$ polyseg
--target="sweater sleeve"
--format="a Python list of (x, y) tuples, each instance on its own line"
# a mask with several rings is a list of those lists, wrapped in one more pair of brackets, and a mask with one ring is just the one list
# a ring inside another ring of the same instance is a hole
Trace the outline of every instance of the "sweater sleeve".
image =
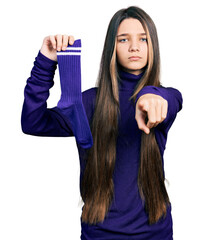
[(164, 121), (156, 126), (161, 129), (167, 134), (176, 117), (178, 112), (182, 109), (183, 100), (181, 92), (174, 88), (170, 87), (166, 87), (160, 86), (162, 87), (149, 86), (145, 86), (145, 87), (141, 89), (139, 93), (137, 95), (135, 103), (136, 104), (138, 100), (142, 95), (147, 94), (155, 94), (160, 96), (164, 98), (168, 102), (168, 106), (167, 115)]
[(24, 100), (21, 117), (21, 123), (22, 131), (27, 134), (38, 136), (51, 136), (62, 137), (73, 136), (73, 134), (69, 120), (64, 117), (61, 113), (58, 108), (47, 108), (47, 104), (46, 102), (49, 96), (49, 90), (54, 84), (53, 78), (57, 67), (57, 62), (52, 60), (48, 58), (39, 51), (37, 57), (35, 58), (34, 65), (32, 69), (30, 77), (27, 79), (27, 83), (24, 92)]

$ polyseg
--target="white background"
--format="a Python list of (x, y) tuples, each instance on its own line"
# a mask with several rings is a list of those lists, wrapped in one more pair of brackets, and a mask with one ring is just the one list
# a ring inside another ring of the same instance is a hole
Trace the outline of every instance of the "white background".
[[(157, 0), (141, 1), (122, 0), (110, 1), (73, 1), (66, 0), (50, 1), (26, 1), (18, 0), (1, 3), (0, 10), (1, 35), (0, 40), (1, 91), (0, 98), (1, 107), (0, 124), (1, 143), (0, 158), (0, 240), (7, 240), (15, 239), (28, 240), (80, 239), (81, 229), (80, 222), (81, 208), (79, 188), (79, 158), (74, 138), (53, 138), (28, 136), (21, 132), (20, 120), (23, 101), (23, 93), (26, 81), (29, 76), (35, 59), (45, 36), (59, 34), (70, 34), (82, 39), (82, 91), (95, 86), (102, 50), (109, 21), (115, 12), (122, 8), (134, 5), (141, 7), (151, 16), (157, 27), (160, 45), (162, 68), (162, 85), (178, 88), (182, 93), (184, 102), (182, 111), (178, 113), (177, 117), (168, 135), (167, 148), (165, 152), (165, 173), (170, 184), (167, 188), (172, 204), (172, 210), (174, 233), (174, 240), (181, 240), (204, 239), (203, 226), (203, 204), (204, 200), (203, 187), (204, 180), (203, 167), (203, 80), (203, 68), (204, 42), (202, 21), (204, 22), (202, 1), (178, 1), (174, 0), (168, 1)], [(54, 79), (55, 83), (48, 101), (48, 107), (55, 107), (60, 97), (59, 73), (57, 67)]]

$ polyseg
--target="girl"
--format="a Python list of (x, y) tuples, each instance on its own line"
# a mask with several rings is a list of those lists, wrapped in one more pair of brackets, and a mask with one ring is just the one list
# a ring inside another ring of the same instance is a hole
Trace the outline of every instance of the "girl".
[[(97, 86), (81, 93), (80, 79), (80, 40), (75, 41), (73, 36), (63, 35), (49, 36), (45, 38), (36, 59), (25, 89), (25, 98), (22, 113), (22, 129), (24, 133), (40, 136), (75, 136), (79, 153), (81, 173), (80, 178), (80, 191), (84, 204), (82, 208), (81, 225), (81, 240), (112, 239), (116, 240), (135, 239), (168, 240), (173, 239), (171, 205), (164, 183), (165, 178), (163, 164), (163, 155), (169, 130), (182, 106), (182, 95), (177, 89), (160, 86), (160, 58), (156, 27), (149, 15), (140, 8), (132, 6), (126, 9), (122, 9), (115, 13), (110, 22), (108, 28), (101, 60)], [(57, 63), (59, 66), (62, 96), (56, 108), (47, 109), (46, 101), (49, 95), (49, 90), (52, 86)]]

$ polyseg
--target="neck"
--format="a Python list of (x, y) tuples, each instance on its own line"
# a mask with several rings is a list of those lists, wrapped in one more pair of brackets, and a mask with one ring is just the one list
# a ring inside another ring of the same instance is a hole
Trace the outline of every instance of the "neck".
[(120, 77), (119, 84), (119, 88), (121, 89), (134, 90), (135, 87), (138, 83), (142, 77), (144, 73), (144, 71), (136, 75), (136, 74), (131, 73), (124, 71), (126, 70), (119, 69), (119, 79)]

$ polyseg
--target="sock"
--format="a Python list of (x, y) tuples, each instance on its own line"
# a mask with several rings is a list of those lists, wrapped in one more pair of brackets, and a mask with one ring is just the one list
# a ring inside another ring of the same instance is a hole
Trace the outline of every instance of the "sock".
[(91, 132), (89, 124), (82, 100), (81, 85), (81, 40), (79, 39), (74, 41), (74, 45), (69, 45), (65, 51), (57, 51), (57, 57), (60, 77), (61, 91), (61, 97), (57, 105), (58, 109), (59, 107), (69, 120), (71, 124), (73, 132), (77, 142), (84, 148), (89, 148), (93, 145), (93, 141)]

